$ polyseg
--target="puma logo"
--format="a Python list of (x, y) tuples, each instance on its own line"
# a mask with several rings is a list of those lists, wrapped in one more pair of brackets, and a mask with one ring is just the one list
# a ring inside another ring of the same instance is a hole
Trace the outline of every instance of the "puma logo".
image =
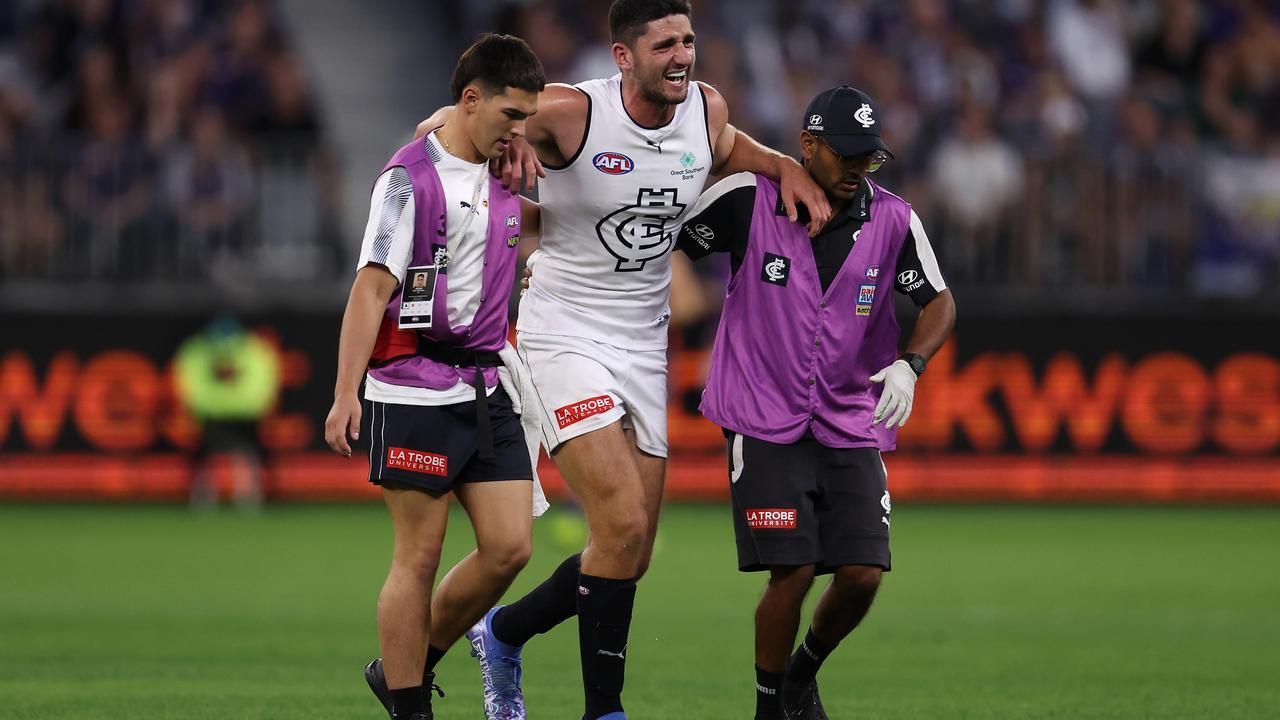
[(597, 654), (602, 655), (613, 657), (623, 660), (625, 660), (625, 654), (627, 647), (626, 645), (621, 651), (616, 653), (601, 649), (597, 650)]

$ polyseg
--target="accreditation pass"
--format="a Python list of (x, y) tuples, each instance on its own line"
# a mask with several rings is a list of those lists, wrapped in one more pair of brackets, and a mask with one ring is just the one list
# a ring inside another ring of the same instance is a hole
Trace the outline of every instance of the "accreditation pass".
[(398, 328), (404, 329), (430, 328), (432, 323), (433, 299), (438, 269), (437, 265), (408, 267), (402, 289)]

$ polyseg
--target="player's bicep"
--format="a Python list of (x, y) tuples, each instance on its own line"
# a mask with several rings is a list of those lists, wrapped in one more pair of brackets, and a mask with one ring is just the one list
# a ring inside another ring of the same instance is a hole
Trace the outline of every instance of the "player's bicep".
[(558, 165), (572, 156), (575, 150), (581, 146), (587, 126), (589, 111), (589, 98), (584, 92), (571, 85), (556, 83), (547, 85), (539, 95), (538, 111), (527, 119), (525, 127), (525, 139), (536, 149), (542, 162)]
[(738, 133), (735, 127), (727, 123), (715, 139), (713, 150), (714, 161), (711, 171), (711, 175), (718, 175), (723, 172), (729, 158), (733, 151)]
[(707, 131), (710, 138), (713, 157), (711, 175), (719, 175), (733, 149), (737, 131), (728, 121), (728, 107), (722, 95), (711, 85), (699, 81), (706, 106)]
[(688, 218), (683, 224), (678, 240), (678, 247), (695, 260), (716, 252), (727, 252), (732, 250), (737, 242), (741, 242), (749, 230), (756, 188), (756, 177), (749, 173), (740, 173), (721, 181), (705, 191), (694, 205)]
[(908, 232), (899, 257), (894, 278), (895, 288), (898, 292), (908, 295), (918, 307), (922, 307), (947, 288), (946, 283), (927, 235), (914, 209), (911, 214)]

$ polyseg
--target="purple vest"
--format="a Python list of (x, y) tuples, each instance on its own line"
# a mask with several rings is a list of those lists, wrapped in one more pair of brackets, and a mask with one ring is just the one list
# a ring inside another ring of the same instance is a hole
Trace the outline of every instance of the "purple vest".
[(870, 425), (883, 385), (869, 382), (869, 377), (896, 359), (899, 332), (894, 311), (894, 271), (909, 225), (910, 205), (875, 184), (870, 220), (862, 225), (853, 248), (827, 291), (823, 292), (806, 228), (776, 213), (778, 183), (757, 175), (757, 192), (745, 258), (729, 284), (712, 356), (711, 369), (700, 407), (705, 416), (722, 427), (751, 437), (781, 444), (796, 442), (811, 425), (814, 437), (825, 446), (836, 448), (875, 447), (887, 451), (895, 448), (896, 431)]
[[(499, 180), (491, 177), (489, 191), (489, 216), (480, 305), (471, 325), (451, 325), (447, 311), (448, 267), (437, 273), (433, 299), (433, 324), (428, 330), (398, 330), (398, 321), (402, 287), (398, 286), (386, 308), (375, 349), (415, 347), (417, 336), (439, 343), (474, 350), (497, 352), (505, 345), (509, 331), (508, 303), (514, 280), (520, 230), (521, 206), (519, 196), (503, 188)], [(413, 187), (415, 210), (415, 223), (411, 266), (433, 265), (434, 248), (447, 245), (445, 196), (438, 173), (426, 150), (427, 139), (418, 139), (404, 146), (393, 156), (383, 171), (399, 165), (406, 169)], [(418, 355), (399, 359), (368, 371), (373, 378), (389, 384), (434, 389), (448, 389), (461, 380), (469, 384), (474, 380), (474, 368), (457, 368)], [(497, 368), (484, 368), (485, 386), (492, 387), (498, 385)]]

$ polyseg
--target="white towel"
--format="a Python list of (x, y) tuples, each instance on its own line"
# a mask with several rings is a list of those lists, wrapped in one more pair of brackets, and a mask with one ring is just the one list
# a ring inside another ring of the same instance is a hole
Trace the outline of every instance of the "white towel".
[[(531, 465), (533, 469), (533, 492), (532, 513), (533, 517), (540, 517), (549, 507), (538, 477), (537, 468), (542, 442), (540, 414), (532, 409), (534, 405), (532, 379), (531, 374), (509, 342), (498, 352), (503, 364), (498, 369), (500, 383), (510, 398), (514, 411), (521, 415), (521, 425), (529, 449)], [(526, 407), (530, 408), (530, 412), (523, 412)]]

